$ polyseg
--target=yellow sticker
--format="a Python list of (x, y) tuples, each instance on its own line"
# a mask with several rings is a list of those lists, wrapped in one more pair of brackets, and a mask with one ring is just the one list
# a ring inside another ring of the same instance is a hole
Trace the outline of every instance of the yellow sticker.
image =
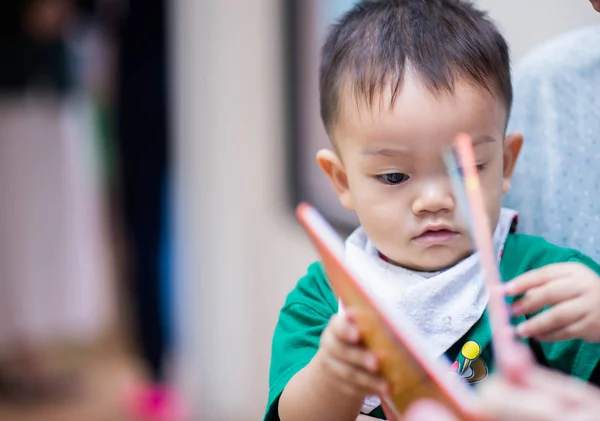
[(478, 358), (480, 354), (481, 350), (481, 349), (480, 345), (473, 341), (469, 341), (464, 345), (461, 352), (464, 357), (465, 358), (469, 360), (474, 360)]

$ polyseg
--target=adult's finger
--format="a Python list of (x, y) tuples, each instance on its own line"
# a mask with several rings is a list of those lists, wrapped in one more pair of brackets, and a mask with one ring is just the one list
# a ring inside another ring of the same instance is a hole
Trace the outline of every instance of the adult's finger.
[(438, 402), (429, 400), (423, 400), (415, 403), (408, 409), (403, 418), (406, 421), (459, 421), (448, 409)]

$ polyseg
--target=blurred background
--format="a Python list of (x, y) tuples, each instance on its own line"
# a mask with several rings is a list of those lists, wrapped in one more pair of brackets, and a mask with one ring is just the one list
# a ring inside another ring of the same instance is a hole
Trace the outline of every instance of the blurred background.
[[(283, 299), (316, 256), (293, 215), (293, 204), (309, 199), (343, 230), (353, 225), (353, 217), (341, 210), (313, 161), (315, 151), (328, 144), (319, 120), (317, 82), (318, 54), (326, 26), (355, 2), (345, 0), (1, 0), (0, 5), (0, 385), (0, 421), (58, 420), (62, 421), (176, 419), (158, 415), (157, 407), (179, 405), (161, 385), (170, 385), (187, 406), (187, 420), (256, 420), (262, 416), (267, 394), (271, 336)], [(510, 43), (514, 64), (540, 42), (572, 29), (598, 23), (598, 16), (585, 0), (476, 0), (496, 20)]]

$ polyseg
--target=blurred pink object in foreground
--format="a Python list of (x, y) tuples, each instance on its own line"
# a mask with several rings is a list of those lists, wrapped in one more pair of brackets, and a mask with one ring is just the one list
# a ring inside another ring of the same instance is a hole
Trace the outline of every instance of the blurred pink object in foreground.
[(173, 389), (163, 385), (142, 385), (135, 388), (128, 394), (126, 403), (128, 412), (137, 420), (142, 421), (183, 421), (187, 418), (182, 399)]

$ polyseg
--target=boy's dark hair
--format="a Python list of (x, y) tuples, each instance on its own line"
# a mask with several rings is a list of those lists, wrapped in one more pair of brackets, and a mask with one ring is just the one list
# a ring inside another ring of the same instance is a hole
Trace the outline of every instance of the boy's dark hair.
[(399, 93), (407, 65), (432, 92), (453, 92), (455, 80), (461, 80), (483, 87), (493, 94), (499, 96), (509, 111), (512, 103), (512, 93), (508, 47), (503, 37), (485, 13), (474, 7), (471, 2), (460, 0), (362, 0), (330, 28), (327, 39), (323, 47), (320, 70), (320, 96), (321, 116), (329, 134), (340, 113), (340, 91), (344, 85), (352, 88), (357, 103), (372, 107), (375, 97), (382, 94), (387, 87), (391, 88), (391, 107)]

